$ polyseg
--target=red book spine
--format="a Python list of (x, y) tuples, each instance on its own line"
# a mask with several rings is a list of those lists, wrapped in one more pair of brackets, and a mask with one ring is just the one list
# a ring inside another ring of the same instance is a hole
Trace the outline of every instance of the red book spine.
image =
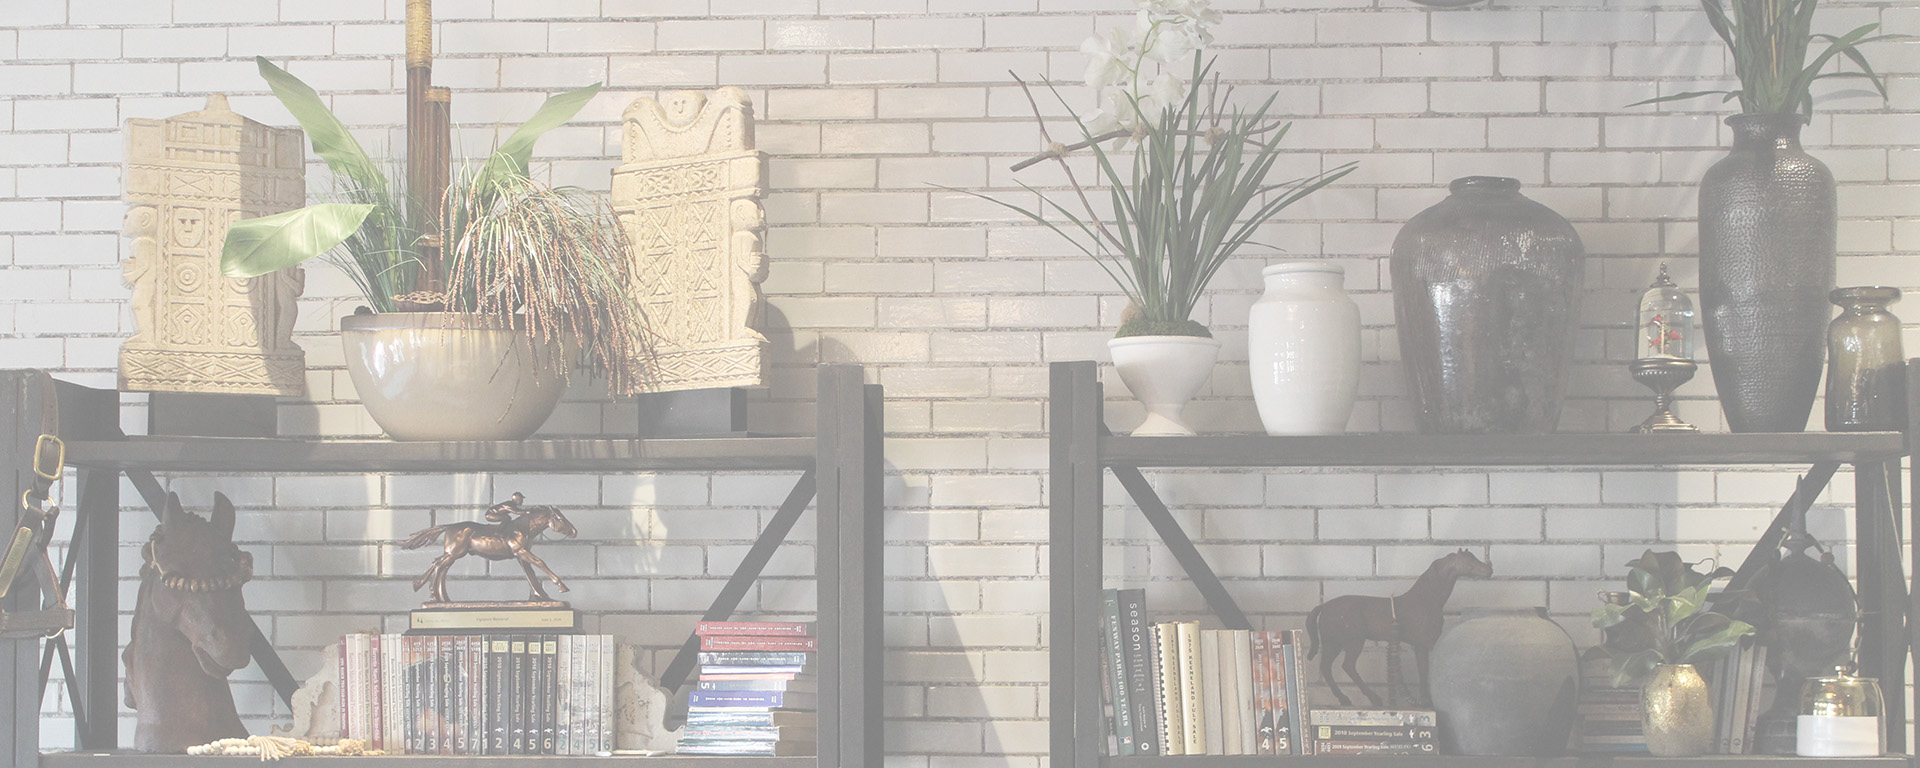
[(707, 651), (818, 651), (818, 643), (816, 638), (809, 636), (798, 637), (778, 636), (724, 636), (709, 635), (700, 637), (700, 650)]
[(700, 636), (719, 635), (750, 636), (786, 636), (790, 637), (807, 636), (812, 635), (812, 624), (803, 622), (745, 622), (701, 621), (696, 625), (695, 634)]

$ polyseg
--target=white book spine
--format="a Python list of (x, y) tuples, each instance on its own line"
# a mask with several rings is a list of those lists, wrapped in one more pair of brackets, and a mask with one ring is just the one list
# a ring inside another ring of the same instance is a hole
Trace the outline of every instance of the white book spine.
[(1234, 648), (1233, 657), (1238, 674), (1236, 678), (1239, 682), (1238, 702), (1240, 706), (1240, 754), (1249, 755), (1257, 754), (1257, 738), (1258, 724), (1254, 710), (1252, 643), (1250, 630), (1233, 631)]

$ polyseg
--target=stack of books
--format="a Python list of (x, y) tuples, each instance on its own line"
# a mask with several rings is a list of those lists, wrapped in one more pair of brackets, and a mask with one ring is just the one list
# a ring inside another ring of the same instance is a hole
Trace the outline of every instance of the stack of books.
[(610, 635), (439, 635), (355, 634), (342, 636), (338, 661), (341, 735), (391, 753), (454, 755), (609, 755), (613, 749), (615, 643)]
[(1582, 687), (1577, 704), (1579, 719), (1574, 746), (1577, 751), (1591, 753), (1644, 754), (1648, 751), (1642, 727), (1641, 689), (1637, 681), (1624, 686), (1615, 686), (1612, 681), (1611, 660), (1602, 656), (1581, 660)]
[(1304, 655), (1300, 631), (1201, 630), (1197, 622), (1152, 622), (1146, 615), (1143, 589), (1107, 590), (1103, 595), (1103, 705), (1109, 756), (1186, 755), (1272, 755), (1305, 754), (1305, 743), (1300, 738), (1308, 705), (1298, 666)]
[(801, 756), (817, 753), (817, 681), (811, 658), (818, 649), (810, 624), (773, 622), (699, 622), (695, 633), (700, 643), (698, 676), (689, 697), (688, 717), (678, 743), (678, 753), (692, 755)]
[(1434, 710), (1346, 709), (1317, 709), (1310, 713), (1312, 743), (1310, 753), (1318, 755), (1439, 755), (1437, 717)]

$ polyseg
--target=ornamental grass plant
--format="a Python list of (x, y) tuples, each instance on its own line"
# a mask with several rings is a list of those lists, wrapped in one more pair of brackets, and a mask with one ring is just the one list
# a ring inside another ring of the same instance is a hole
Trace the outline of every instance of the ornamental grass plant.
[[(1887, 88), (1857, 46), (1862, 44), (1905, 37), (1897, 35), (1873, 35), (1879, 23), (1864, 24), (1840, 36), (1813, 32), (1813, 17), (1819, 0), (1701, 0), (1701, 5), (1714, 31), (1728, 45), (1740, 85), (1739, 89), (1684, 92), (1637, 102), (1633, 106), (1722, 94), (1723, 102), (1737, 99), (1745, 114), (1798, 114), (1806, 118), (1812, 114), (1812, 83), (1829, 78), (1866, 79), (1885, 99)], [(1835, 58), (1846, 58), (1860, 71), (1824, 71)], [(1815, 40), (1826, 42), (1826, 48), (1809, 62), (1807, 58)]]

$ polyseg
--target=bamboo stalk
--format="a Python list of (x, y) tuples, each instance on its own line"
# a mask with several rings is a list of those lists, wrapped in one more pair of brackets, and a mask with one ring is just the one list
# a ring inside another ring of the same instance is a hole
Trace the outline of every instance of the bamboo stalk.
[(431, 87), (432, 55), (432, 23), (431, 0), (408, 0), (406, 5), (407, 117), (407, 188), (409, 215), (424, 241), (420, 250), (423, 267), (417, 291), (441, 291), (444, 270), (438, 245), (439, 217), (448, 177), (450, 161), (449, 91)]

